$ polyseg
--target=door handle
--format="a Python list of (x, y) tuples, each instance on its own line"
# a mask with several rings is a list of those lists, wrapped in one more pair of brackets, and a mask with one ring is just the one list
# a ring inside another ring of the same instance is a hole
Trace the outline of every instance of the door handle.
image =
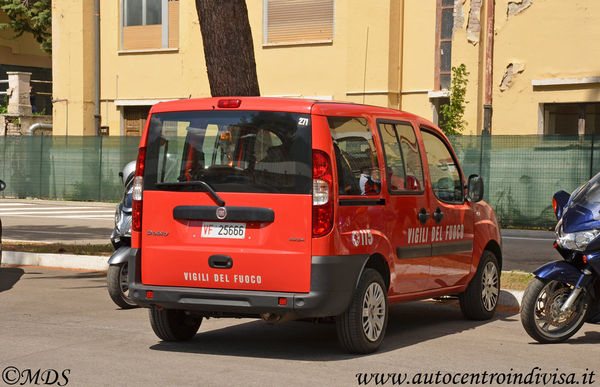
[(439, 207), (434, 211), (433, 216), (433, 217), (437, 224), (439, 224), (442, 220), (443, 219), (445, 214), (441, 211)]
[(418, 214), (418, 216), (417, 214), (418, 219), (422, 225), (426, 225), (425, 224), (430, 217), (430, 214), (424, 209), (426, 208), (422, 208)]
[(209, 265), (211, 268), (220, 269), (229, 269), (233, 267), (233, 261), (231, 257), (224, 255), (213, 255), (211, 256), (210, 256), (208, 261)]

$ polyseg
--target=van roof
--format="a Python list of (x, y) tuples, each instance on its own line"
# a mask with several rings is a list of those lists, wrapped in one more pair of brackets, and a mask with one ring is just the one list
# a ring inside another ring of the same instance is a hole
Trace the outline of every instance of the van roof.
[[(259, 110), (291, 112), (332, 116), (359, 116), (376, 114), (378, 118), (398, 120), (409, 120), (439, 130), (439, 128), (431, 122), (419, 116), (399, 110), (377, 106), (358, 104), (347, 102), (324, 101), (318, 100), (268, 97), (213, 97), (211, 98), (185, 99), (158, 103), (152, 107), (151, 113), (156, 113), (180, 111), (205, 110)], [(219, 108), (217, 103), (221, 100), (230, 100), (238, 98), (241, 102), (239, 108)]]

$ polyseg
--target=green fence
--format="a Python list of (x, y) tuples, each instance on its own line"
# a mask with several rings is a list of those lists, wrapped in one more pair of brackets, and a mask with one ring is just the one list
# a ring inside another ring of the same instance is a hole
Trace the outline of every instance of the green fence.
[(570, 192), (587, 181), (600, 170), (599, 139), (592, 136), (457, 136), (450, 139), (466, 175), (475, 173), (483, 176), (485, 185), (484, 199), (494, 208), (502, 226), (527, 227), (552, 227), (556, 222), (551, 205), (553, 193), (561, 189)]
[(25, 198), (29, 197), (40, 198), (109, 201), (119, 200), (123, 189), (118, 173), (127, 162), (136, 159), (140, 137), (120, 137), (28, 136), (0, 136), (1, 170), (0, 178), (8, 184), (3, 193), (5, 197)]
[[(560, 188), (570, 192), (583, 183), (600, 170), (600, 157), (598, 140), (592, 136), (457, 136), (450, 139), (466, 175), (475, 173), (483, 176), (485, 184), (485, 200), (493, 206), (502, 225), (520, 227), (552, 227), (555, 221), (551, 205), (552, 194)], [(120, 199), (122, 188), (118, 173), (127, 162), (136, 159), (139, 137), (113, 137), (5, 136), (0, 138), (1, 165), (0, 176), (7, 184), (4, 197), (116, 201)]]

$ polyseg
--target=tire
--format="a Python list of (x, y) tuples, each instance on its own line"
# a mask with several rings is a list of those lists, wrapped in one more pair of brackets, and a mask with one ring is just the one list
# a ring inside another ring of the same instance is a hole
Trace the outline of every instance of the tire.
[(531, 338), (541, 343), (556, 343), (566, 340), (577, 332), (585, 322), (589, 307), (589, 298), (584, 289), (569, 311), (564, 314), (559, 314), (559, 309), (564, 303), (571, 292), (571, 288), (567, 285), (558, 281), (548, 281), (536, 277), (530, 283), (524, 293), (520, 312), (522, 325)]
[(196, 334), (202, 322), (202, 317), (193, 317), (186, 314), (184, 310), (166, 309), (159, 309), (155, 307), (149, 308), (149, 317), (152, 328), (155, 334), (164, 341), (184, 341), (192, 339)]
[(492, 318), (496, 310), (500, 293), (500, 272), (498, 262), (495, 254), (488, 250), (484, 250), (476, 273), (465, 291), (459, 295), (459, 301), (461, 310), (465, 318), (473, 320), (488, 320)]
[(114, 303), (123, 309), (129, 309), (137, 307), (137, 306), (131, 299), (128, 294), (129, 292), (127, 280), (127, 275), (128, 263), (123, 263), (125, 264), (111, 265), (110, 264), (107, 275), (107, 286), (108, 292)]
[(341, 345), (349, 352), (359, 354), (371, 353), (378, 349), (384, 337), (388, 321), (388, 308), (387, 289), (380, 273), (374, 269), (366, 268), (363, 273), (355, 290), (350, 303), (345, 312), (336, 318), (336, 325), (337, 335)]

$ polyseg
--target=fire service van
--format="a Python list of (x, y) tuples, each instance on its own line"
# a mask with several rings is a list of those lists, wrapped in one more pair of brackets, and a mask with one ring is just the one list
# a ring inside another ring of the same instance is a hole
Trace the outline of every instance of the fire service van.
[(463, 314), (469, 319), (490, 319), (495, 311), (500, 291), (501, 241), (496, 217), (490, 206), (482, 201), (483, 183), (478, 175), (465, 176), (447, 139), (433, 123), (414, 115), (386, 108), (345, 103), (253, 97), (197, 99), (160, 103), (152, 107), (141, 139), (133, 190), (132, 248), (129, 257), (129, 294), (136, 303), (149, 309), (151, 326), (158, 337), (168, 342), (194, 338), (204, 317), (259, 317), (273, 323), (292, 319), (335, 320), (339, 341), (346, 350), (355, 353), (370, 353), (381, 345), (388, 323), (388, 304), (457, 294)]

